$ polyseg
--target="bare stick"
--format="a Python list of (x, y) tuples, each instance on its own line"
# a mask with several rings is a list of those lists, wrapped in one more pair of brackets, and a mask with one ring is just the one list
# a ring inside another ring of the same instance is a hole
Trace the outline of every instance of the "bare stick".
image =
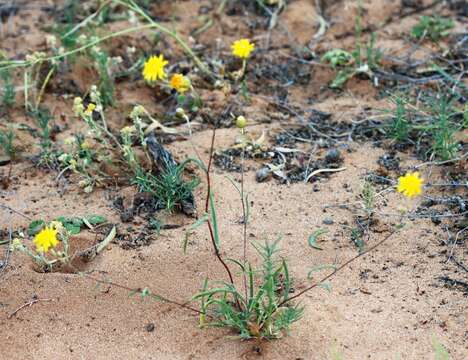
[(312, 285), (301, 291), (297, 294), (293, 296), (288, 298), (279, 304), (278, 307), (280, 307), (290, 301), (299, 297), (305, 293), (320, 285), (325, 281), (329, 279), (342, 270), (357, 259), (371, 252), (380, 246), (394, 235), (398, 231), (397, 229), (393, 231), (382, 240), (362, 253), (360, 253), (347, 261), (338, 267), (331, 273)]
[(31, 220), (33, 219), (29, 216), (19, 211), (14, 209), (9, 206), (4, 204), (0, 204), (0, 208), (1, 207), (8, 210), (13, 212), (29, 220)]
[[(100, 279), (87, 274), (85, 273), (79, 272), (77, 273), (86, 278), (94, 281), (101, 284), (105, 284), (119, 288), (134, 293), (141, 294), (141, 295), (145, 294), (144, 289), (138, 288), (132, 288), (107, 280)], [(198, 314), (209, 316), (209, 315), (184, 303), (183, 303), (166, 298), (166, 297), (149, 292), (147, 295), (158, 300), (189, 310)]]
[(12, 235), (12, 231), (11, 226), (10, 224), (9, 231), (9, 235), (7, 247), (6, 252), (4, 259), (5, 260), (0, 261), (0, 271), (3, 271), (7, 267), (10, 256), (11, 251)]
[[(209, 160), (208, 165), (206, 171), (207, 191), (207, 195), (205, 205), (205, 212), (208, 213), (209, 211), (209, 205), (211, 193), (211, 186), (210, 171), (212, 162), (216, 129), (217, 128), (213, 128), (211, 143), (209, 154)], [(212, 243), (216, 256), (221, 263), (225, 269), (227, 273), (231, 283), (234, 287), (234, 282), (232, 274), (228, 266), (222, 258), (217, 247), (214, 235), (212, 224), (208, 218), (207, 223)]]
[(18, 308), (12, 313), (8, 316), (8, 319), (10, 319), (14, 316), (21, 310), (24, 308), (29, 307), (33, 306), (32, 305), (41, 301), (45, 302), (48, 301), (55, 301), (52, 299), (47, 299), (33, 298), (28, 302), (24, 304)]

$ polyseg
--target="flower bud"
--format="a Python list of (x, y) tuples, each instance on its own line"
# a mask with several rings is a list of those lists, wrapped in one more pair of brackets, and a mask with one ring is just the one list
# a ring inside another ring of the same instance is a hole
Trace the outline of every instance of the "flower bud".
[(239, 116), (238, 116), (236, 120), (236, 124), (237, 128), (242, 129), (247, 125), (247, 121), (245, 117), (241, 115)]

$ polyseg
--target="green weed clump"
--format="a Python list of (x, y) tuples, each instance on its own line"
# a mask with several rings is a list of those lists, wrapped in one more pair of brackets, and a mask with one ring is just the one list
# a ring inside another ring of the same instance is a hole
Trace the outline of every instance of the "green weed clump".
[(467, 124), (461, 125), (457, 124), (454, 118), (456, 112), (452, 106), (452, 102), (445, 97), (443, 97), (431, 107), (434, 115), (433, 134), (433, 140), (431, 149), (433, 154), (443, 160), (448, 160), (454, 157), (459, 149), (460, 145), (454, 136), (463, 126)]
[(180, 206), (184, 201), (190, 201), (193, 197), (193, 190), (198, 186), (200, 182), (198, 178), (193, 178), (188, 181), (184, 181), (183, 172), (188, 161), (176, 166), (169, 166), (158, 175), (154, 175), (149, 172), (145, 172), (142, 168), (139, 168), (134, 177), (132, 183), (136, 184), (140, 192), (147, 192), (153, 195), (159, 202), (158, 207), (164, 208), (166, 210), (170, 213)]
[(411, 32), (411, 36), (417, 39), (421, 40), (425, 38), (428, 38), (435, 42), (437, 42), (442, 38), (449, 34), (449, 30), (453, 28), (454, 24), (452, 20), (438, 16), (421, 16), (419, 23), (413, 27)]
[(50, 168), (55, 168), (57, 164), (57, 159), (58, 153), (54, 149), (54, 144), (51, 138), (52, 126), (52, 117), (49, 110), (45, 107), (41, 107), (36, 110), (31, 111), (30, 115), (34, 118), (39, 129), (40, 143), (39, 141), (40, 148), (38, 165)]
[(6, 129), (8, 130), (1, 130), (0, 128), (0, 146), (5, 154), (9, 156), (12, 160), (14, 158), (16, 151), (13, 142), (15, 138), (15, 134), (13, 130), (10, 128)]
[(255, 338), (260, 339), (272, 339), (281, 337), (284, 332), (288, 332), (292, 324), (302, 318), (303, 308), (296, 305), (284, 304), (288, 299), (292, 285), (286, 260), (277, 257), (278, 247), (278, 242), (266, 243), (262, 246), (253, 244), (262, 259), (262, 268), (253, 270), (251, 263), (244, 264), (235, 260), (231, 261), (240, 267), (242, 273), (247, 279), (247, 289), (245, 294), (230, 282), (212, 282), (213, 287), (209, 288), (209, 282), (205, 281), (202, 291), (191, 299), (199, 301), (202, 312), (206, 314), (213, 314), (212, 318), (201, 317), (201, 325), (217, 327), (229, 327), (237, 331), (241, 339)]
[(415, 145), (419, 152), (427, 158), (434, 158), (442, 160), (448, 160), (455, 157), (460, 148), (460, 143), (455, 134), (461, 130), (467, 128), (468, 124), (466, 120), (466, 110), (460, 110), (457, 106), (457, 98), (446, 95), (440, 96), (432, 94), (427, 94), (422, 96), (418, 106), (409, 99), (401, 95), (394, 96), (393, 101), (395, 104), (395, 108), (392, 112), (390, 121), (385, 130), (386, 134), (397, 143), (407, 144), (411, 144)]
[(395, 141), (400, 142), (405, 142), (408, 140), (410, 128), (410, 124), (408, 118), (408, 114), (405, 103), (402, 98), (398, 97), (395, 101), (396, 108), (395, 109), (394, 115), (392, 118), (392, 122), (390, 126), (390, 135)]
[(355, 48), (350, 52), (340, 49), (332, 49), (325, 53), (321, 60), (330, 64), (332, 68), (338, 71), (334, 80), (328, 85), (332, 88), (339, 89), (343, 87), (348, 80), (357, 75), (362, 74), (372, 79), (373, 73), (379, 66), (382, 56), (382, 52), (375, 45), (376, 38), (374, 33), (372, 33), (368, 43), (363, 46), (362, 35), (362, 2), (358, 0), (358, 13), (355, 20)]
[[(12, 73), (10, 69), (0, 69), (0, 78), (2, 81), (2, 90), (1, 103), (4, 108), (8, 108), (12, 107), (15, 103), (15, 90), (12, 78)], [(0, 56), (0, 60), (2, 59)]]

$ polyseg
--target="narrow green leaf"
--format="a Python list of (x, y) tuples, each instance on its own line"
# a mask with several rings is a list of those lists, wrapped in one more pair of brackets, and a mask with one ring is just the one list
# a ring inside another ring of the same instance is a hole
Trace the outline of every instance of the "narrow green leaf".
[(331, 284), (328, 282), (323, 282), (325, 283), (320, 283), (316, 286), (323, 288), (323, 289), (329, 291), (327, 292), (331, 292)]
[(213, 229), (215, 244), (218, 251), (220, 248), (220, 240), (218, 226), (217, 221), (216, 210), (214, 202), (214, 197), (212, 192), (210, 190), (210, 196), (209, 194), (210, 200), (210, 212)]
[(319, 229), (309, 236), (308, 243), (311, 247), (318, 250), (322, 250), (322, 248), (317, 245), (317, 241), (319, 236), (328, 232), (327, 230), (323, 229)]
[(309, 271), (308, 275), (307, 275), (310, 280), (312, 278), (311, 274), (315, 272), (318, 272), (327, 269), (331, 269), (336, 270), (336, 265), (330, 264), (323, 264), (325, 265), (320, 265), (313, 268)]

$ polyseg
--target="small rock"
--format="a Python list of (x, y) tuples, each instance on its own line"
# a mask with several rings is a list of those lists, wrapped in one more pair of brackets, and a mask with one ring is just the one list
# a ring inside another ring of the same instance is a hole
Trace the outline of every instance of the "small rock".
[(336, 163), (340, 161), (341, 159), (341, 154), (339, 150), (335, 148), (333, 148), (328, 151), (325, 156), (325, 161), (328, 163)]
[(334, 222), (332, 218), (327, 217), (328, 218), (326, 218), (323, 220), (323, 224), (327, 225), (331, 225), (335, 223)]
[(148, 332), (152, 332), (155, 330), (155, 326), (154, 323), (149, 323), (145, 326), (145, 330)]
[(120, 215), (121, 221), (124, 223), (128, 223), (132, 221), (133, 221), (134, 217), (133, 208), (131, 208), (124, 210)]
[(7, 165), (11, 162), (11, 158), (10, 157), (5, 155), (6, 156), (0, 156), (0, 166), (3, 166)]
[(269, 178), (271, 174), (270, 169), (267, 167), (261, 167), (256, 173), (256, 181), (259, 182), (263, 182), (269, 179)]

